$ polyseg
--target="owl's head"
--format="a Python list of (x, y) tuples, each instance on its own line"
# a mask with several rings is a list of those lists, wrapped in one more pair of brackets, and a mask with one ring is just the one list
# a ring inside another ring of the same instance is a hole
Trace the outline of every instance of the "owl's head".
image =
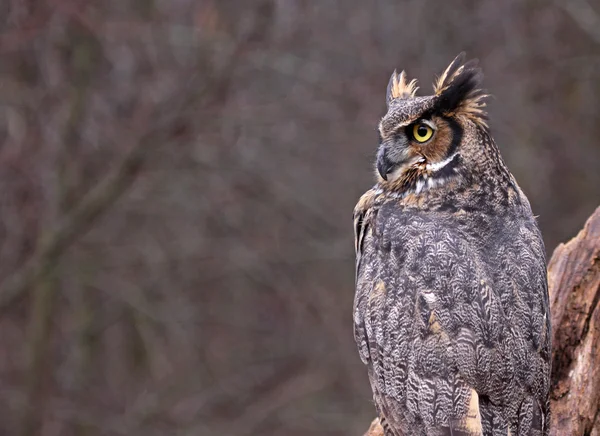
[(420, 180), (422, 185), (425, 181), (431, 182), (449, 175), (461, 152), (465, 131), (473, 131), (478, 128), (487, 129), (485, 108), (485, 93), (478, 88), (483, 76), (477, 65), (477, 60), (465, 61), (465, 54), (461, 52), (448, 67), (434, 84), (434, 96), (416, 96), (416, 80), (407, 81), (404, 71), (399, 76), (395, 71), (389, 81), (386, 98), (388, 111), (379, 124), (380, 142), (376, 165), (380, 186), (398, 190), (406, 189), (409, 184), (415, 185)]

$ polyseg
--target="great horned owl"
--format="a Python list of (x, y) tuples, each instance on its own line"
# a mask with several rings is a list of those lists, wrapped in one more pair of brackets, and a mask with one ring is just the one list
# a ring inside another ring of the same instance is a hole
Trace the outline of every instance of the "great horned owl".
[(387, 90), (388, 111), (379, 124), (379, 146), (376, 160), (377, 184), (360, 198), (354, 212), (356, 260), (356, 291), (354, 307), (355, 337), (362, 361), (366, 364), (376, 407), (387, 435), (547, 435), (549, 423), (550, 320), (544, 244), (529, 203), (503, 161), (486, 125), (485, 93), (479, 88), (482, 74), (475, 61), (468, 62), (461, 53), (434, 84), (434, 96), (416, 96), (416, 80), (407, 82), (405, 74), (392, 74)]

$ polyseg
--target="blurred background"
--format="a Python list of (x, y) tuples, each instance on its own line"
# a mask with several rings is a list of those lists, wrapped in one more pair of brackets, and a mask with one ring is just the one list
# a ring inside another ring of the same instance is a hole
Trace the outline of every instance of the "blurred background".
[(394, 67), (420, 80), (421, 93), (430, 93), (433, 80), (461, 50), (480, 60), (486, 75), (485, 86), (495, 97), (490, 103), (491, 127), (504, 157), (538, 214), (549, 254), (558, 243), (572, 238), (600, 201), (600, 2), (521, 0), (396, 1), (216, 0), (0, 0), (0, 434), (24, 436), (163, 435), (359, 435), (375, 415), (365, 369), (358, 358), (352, 335), (354, 261), (351, 213), (357, 198), (372, 185), (377, 122), (384, 112), (385, 86)]

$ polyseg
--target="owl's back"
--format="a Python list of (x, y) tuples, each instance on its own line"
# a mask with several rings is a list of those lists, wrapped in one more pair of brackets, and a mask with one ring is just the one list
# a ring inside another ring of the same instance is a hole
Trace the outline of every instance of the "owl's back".
[(539, 230), (526, 199), (519, 194), (511, 206), (499, 208), (441, 207), (433, 209), (401, 206), (399, 201), (388, 197), (377, 198), (377, 192), (370, 191), (370, 201), (361, 200), (357, 209), (357, 292), (355, 302), (355, 334), (362, 359), (368, 366), (375, 401), (389, 428), (402, 429), (403, 433), (388, 430), (388, 434), (503, 434), (543, 434), (548, 407), (550, 338), (544, 249)]

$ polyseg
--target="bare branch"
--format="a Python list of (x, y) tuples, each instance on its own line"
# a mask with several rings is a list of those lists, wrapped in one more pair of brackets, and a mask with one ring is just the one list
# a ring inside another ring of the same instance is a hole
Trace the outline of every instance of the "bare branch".
[[(132, 147), (116, 168), (108, 176), (92, 189), (83, 199), (62, 221), (56, 230), (46, 237), (35, 255), (14, 275), (1, 286), (0, 299), (0, 310), (5, 308), (27, 289), (32, 286), (58, 263), (63, 253), (82, 235), (89, 229), (96, 219), (102, 215), (131, 185), (152, 145), (156, 144), (155, 140), (147, 138), (138, 140)], [(140, 118), (146, 120), (148, 116), (148, 108), (142, 108)]]
[(560, 1), (557, 1), (557, 5), (566, 11), (582, 30), (588, 34), (596, 43), (600, 44), (600, 16), (586, 0), (564, 0)]

